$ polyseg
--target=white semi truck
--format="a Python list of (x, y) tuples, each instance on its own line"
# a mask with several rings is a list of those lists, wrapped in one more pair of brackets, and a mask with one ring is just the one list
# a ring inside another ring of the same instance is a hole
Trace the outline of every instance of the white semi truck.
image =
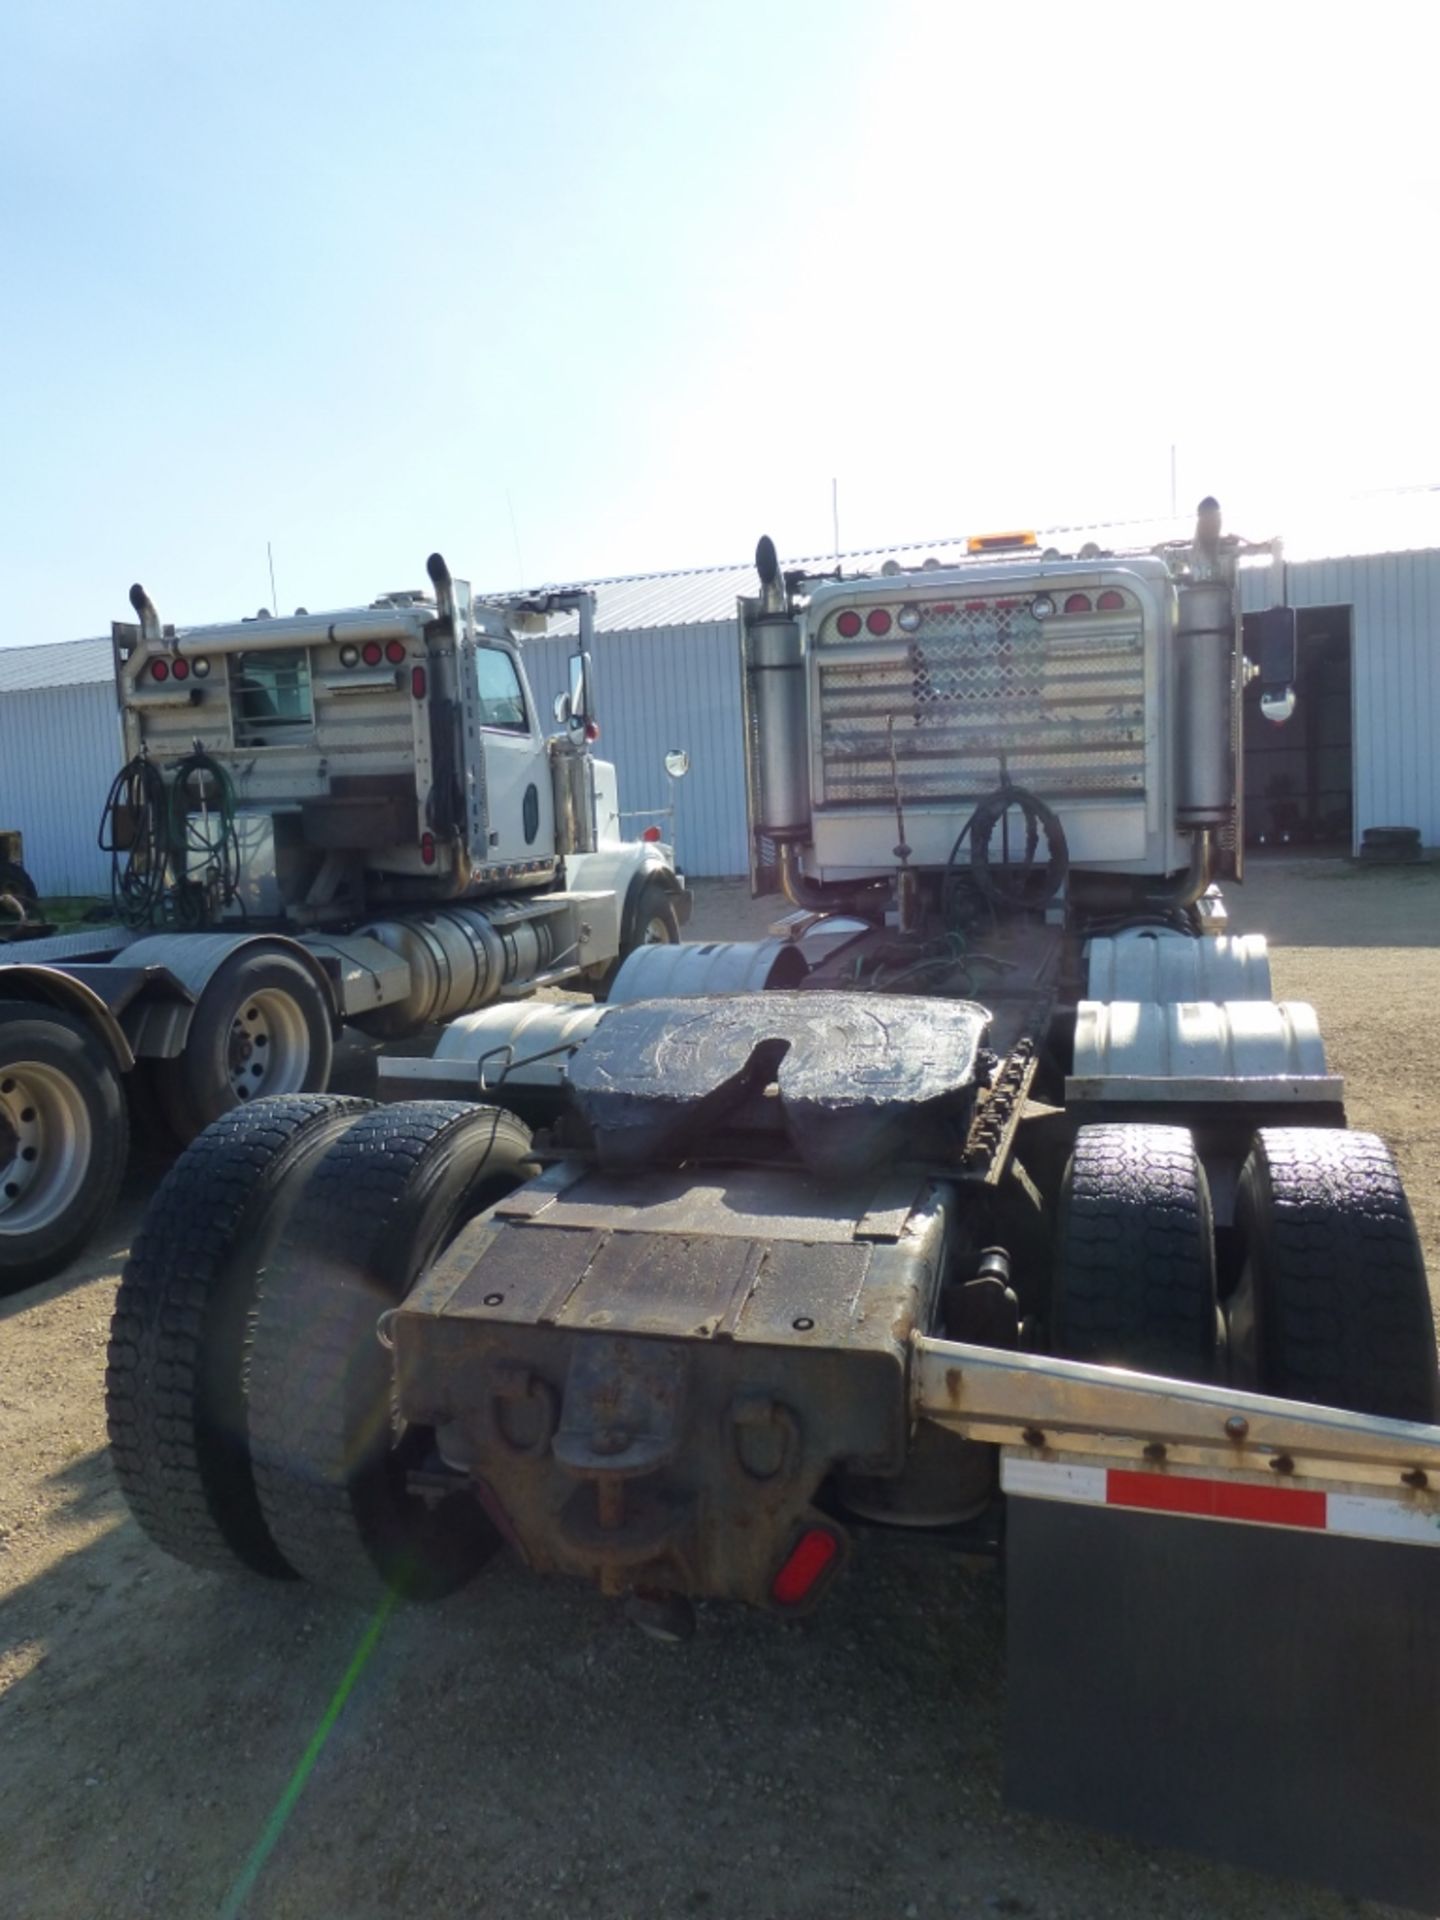
[[(616, 966), (638, 942), (678, 940), (690, 899), (659, 837), (623, 839), (614, 768), (592, 754), (591, 595), (569, 590), (486, 604), (432, 555), (429, 590), (387, 594), (360, 609), (178, 629), (162, 625), (142, 588), (131, 589), (136, 621), (114, 627), (115, 673), (127, 758), (106, 808), (101, 841), (112, 851), (114, 924), (15, 948), (16, 964), (0, 965), (0, 1289), (41, 1278), (69, 1262), (112, 1205), (128, 1156), (130, 1093), (185, 1141), (231, 1107), (271, 1095), (324, 1091), (343, 1027), (387, 1041), (554, 982), (604, 991)], [(561, 611), (579, 615), (571, 688), (548, 737), (524, 671), (521, 640)]]
[(1380, 1140), (1351, 1129), (1310, 1008), (1272, 1000), (1264, 941), (1229, 933), (1212, 878), (1239, 858), (1239, 692), (1253, 670), (1274, 720), (1293, 704), (1294, 620), (1278, 607), (1243, 638), (1237, 572), (1273, 559), (1226, 536), (1207, 500), (1191, 540), (1145, 554), (978, 550), (967, 564), (861, 575), (786, 573), (766, 540), (740, 618), (755, 866), (790, 895), (789, 938), (631, 954), (607, 1007), (485, 1008), (452, 1025), (431, 1057), (382, 1062), (389, 1105), (283, 1098), (222, 1119), (194, 1143), (157, 1194), (117, 1297), (107, 1381), (111, 1445), (126, 1500), (153, 1540), (188, 1562), (420, 1597), (453, 1591), (503, 1542), (537, 1572), (588, 1579), (652, 1631), (683, 1638), (698, 1598), (801, 1617), (892, 1530), (1006, 1562), (1008, 1795), (1021, 1805), (1420, 1907), (1440, 1910), (1440, 1440), (1434, 1324), (1417, 1235), (1393, 1160)]

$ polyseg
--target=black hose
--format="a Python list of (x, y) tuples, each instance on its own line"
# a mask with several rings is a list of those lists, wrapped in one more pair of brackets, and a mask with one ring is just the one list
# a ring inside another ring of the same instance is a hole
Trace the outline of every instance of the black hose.
[[(1016, 911), (1038, 911), (1057, 896), (1069, 872), (1068, 844), (1058, 815), (1029, 790), (1007, 783), (980, 799), (956, 837), (948, 857), (942, 882), (942, 911), (948, 914), (958, 870), (959, 853), (968, 837), (970, 844), (970, 881), (990, 907)], [(1025, 823), (1025, 852), (1018, 866), (1007, 859), (997, 867), (991, 857), (991, 843), (995, 830), (1013, 806), (1019, 808)], [(1044, 867), (1035, 865), (1042, 833), (1047, 847)]]
[[(113, 781), (102, 812), (97, 845), (111, 856), (111, 898), (114, 911), (124, 925), (134, 928), (153, 924), (167, 888), (169, 863), (168, 798), (162, 775), (143, 754), (127, 763)], [(122, 809), (125, 817), (125, 832), (119, 830)]]

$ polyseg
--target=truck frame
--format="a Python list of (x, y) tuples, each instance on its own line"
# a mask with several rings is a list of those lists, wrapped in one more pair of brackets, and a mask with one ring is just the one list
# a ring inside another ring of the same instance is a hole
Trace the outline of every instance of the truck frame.
[[(1264, 941), (1230, 933), (1214, 876), (1241, 861), (1239, 691), (1253, 675), (1277, 724), (1293, 706), (1294, 620), (1277, 607), (1245, 633), (1237, 577), (1276, 554), (1229, 538), (1207, 499), (1191, 540), (1147, 554), (1041, 553), (1030, 538), (978, 542), (968, 563), (855, 576), (784, 572), (768, 539), (740, 617), (755, 884), (789, 896), (768, 940), (632, 952), (609, 1005), (480, 1009), (452, 1026), (430, 1056), (382, 1062), (382, 1106), (280, 1099), (221, 1120), (190, 1147), (156, 1198), (119, 1291), (107, 1374), (111, 1439), (125, 1496), (150, 1537), (181, 1559), (418, 1598), (454, 1591), (503, 1543), (535, 1570), (589, 1579), (660, 1637), (685, 1638), (701, 1597), (802, 1617), (888, 1528), (1006, 1561), (1009, 1795), (1020, 1805), (1431, 1909), (1440, 1897), (1440, 1606), (1440, 1440), (1434, 1324), (1414, 1220), (1384, 1143), (1351, 1129), (1310, 1008), (1272, 1001)], [(245, 1220), (243, 1249), (205, 1226), (223, 1192)]]
[[(267, 1095), (324, 1090), (341, 1030), (394, 1041), (486, 1004), (562, 983), (605, 992), (619, 963), (638, 942), (677, 939), (690, 899), (659, 836), (623, 838), (613, 767), (593, 755), (592, 596), (571, 589), (484, 603), (433, 554), (428, 591), (387, 594), (365, 608), (181, 629), (163, 626), (142, 587), (131, 590), (136, 620), (114, 626), (115, 676), (128, 760), (113, 786), (100, 833), (112, 856), (114, 924), (27, 943), (0, 972), (0, 1286), (24, 1285), (62, 1268), (88, 1240), (112, 1204), (125, 1166), (131, 1106), (185, 1143), (226, 1110)], [(525, 672), (521, 640), (557, 613), (577, 613), (581, 635), (558, 732), (546, 737)]]

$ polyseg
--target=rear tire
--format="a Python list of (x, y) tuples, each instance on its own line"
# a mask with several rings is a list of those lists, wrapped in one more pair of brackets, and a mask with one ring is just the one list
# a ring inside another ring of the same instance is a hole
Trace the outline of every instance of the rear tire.
[(169, 1172), (148, 1209), (121, 1281), (111, 1325), (105, 1398), (112, 1458), (124, 1497), (140, 1527), (162, 1549), (188, 1564), (230, 1572), (237, 1564), (272, 1578), (294, 1577), (261, 1515), (251, 1463), (245, 1381), (249, 1324), (261, 1268), (316, 1159), (371, 1107), (367, 1101), (316, 1095), (271, 1099), (223, 1117), (198, 1138)]
[(1063, 1357), (1199, 1381), (1214, 1380), (1218, 1370), (1218, 1317), (1212, 1206), (1208, 1185), (1189, 1131), (1178, 1126), (1092, 1125), (1080, 1129), (1061, 1189), (1052, 1316), (1053, 1349)]
[(32, 878), (21, 863), (10, 861), (0, 861), (0, 894), (8, 893), (16, 897), (27, 907), (35, 904), (38, 898), (38, 891)]
[(407, 1485), (407, 1472), (429, 1455), (433, 1437), (425, 1429), (400, 1429), (394, 1417), (392, 1364), (375, 1331), (380, 1314), (398, 1304), (465, 1222), (534, 1175), (529, 1129), (503, 1109), (453, 1102), (415, 1102), (382, 1107), (359, 1121), (321, 1159), (261, 1281), (250, 1376), (251, 1434), (260, 1504), (273, 1538), (289, 1563), (306, 1578), (370, 1602), (387, 1588), (413, 1599), (438, 1598), (468, 1581), (498, 1545), (498, 1535), (467, 1486), (428, 1505)]
[(84, 1247), (112, 1208), (124, 1175), (129, 1147), (128, 1111), (118, 1070), (108, 1050), (83, 1022), (69, 1014), (25, 1002), (0, 1003), (0, 1293), (39, 1282), (62, 1270)]
[(1437, 1360), (1434, 1322), (1419, 1238), (1390, 1150), (1374, 1135), (1341, 1130), (1285, 1128), (1258, 1132), (1240, 1179), (1236, 1213), (1246, 1262), (1230, 1311), (1233, 1351), (1260, 1391), (1371, 1415), (1428, 1422), (1437, 1416)]
[(155, 1061), (154, 1086), (168, 1122), (182, 1143), (190, 1141), (221, 1115), (259, 1099), (286, 1094), (323, 1092), (328, 1085), (334, 1045), (330, 1008), (316, 978), (294, 954), (264, 948), (239, 951), (221, 966), (205, 988), (193, 1015), (182, 1055)]

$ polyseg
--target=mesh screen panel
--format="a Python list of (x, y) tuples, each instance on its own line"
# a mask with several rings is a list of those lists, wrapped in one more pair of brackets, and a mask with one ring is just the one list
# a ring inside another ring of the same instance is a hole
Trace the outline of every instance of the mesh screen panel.
[(892, 716), (894, 753), (904, 797), (937, 802), (983, 794), (999, 782), (1002, 755), (1010, 779), (1051, 799), (1084, 796), (1137, 796), (1145, 787), (1143, 627), (1133, 612), (1114, 619), (1035, 618), (1025, 604), (984, 602), (929, 609), (919, 634), (890, 636), (906, 655), (885, 661), (845, 658), (871, 636), (848, 642), (835, 631), (835, 614), (827, 615), (818, 637), (821, 740), (826, 801), (888, 803), (893, 795), (890, 748)]

